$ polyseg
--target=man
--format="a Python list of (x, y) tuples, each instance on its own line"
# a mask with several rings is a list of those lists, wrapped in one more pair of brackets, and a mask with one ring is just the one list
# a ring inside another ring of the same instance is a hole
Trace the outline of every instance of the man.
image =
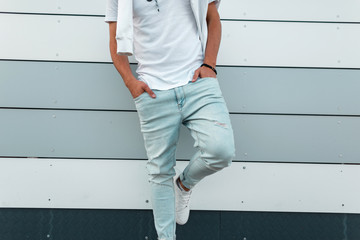
[[(174, 240), (176, 223), (185, 224), (189, 218), (191, 189), (203, 178), (229, 166), (234, 155), (234, 145), (233, 134), (228, 111), (220, 90), (216, 76), (217, 72), (215, 68), (221, 37), (221, 23), (217, 8), (220, 0), (108, 0), (106, 19), (109, 23), (110, 35), (110, 51), (114, 65), (122, 77), (133, 98), (138, 112), (148, 158), (147, 167), (151, 189), (151, 196), (156, 230), (160, 240)], [(190, 131), (195, 141), (194, 145), (198, 151), (191, 159), (184, 171), (173, 181), (176, 174), (174, 168), (176, 163), (175, 154), (181, 124), (185, 125)], [(127, 55), (131, 55), (134, 49), (135, 57), (138, 62), (138, 80), (131, 72)]]

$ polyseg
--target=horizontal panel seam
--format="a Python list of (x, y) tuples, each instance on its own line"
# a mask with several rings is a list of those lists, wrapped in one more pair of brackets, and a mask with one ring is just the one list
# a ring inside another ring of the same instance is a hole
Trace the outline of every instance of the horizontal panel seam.
[[(360, 68), (356, 68), (336, 67), (311, 67), (289, 66), (276, 66), (246, 65), (234, 65), (219, 64), (215, 65), (218, 67), (231, 68), (262, 68), (283, 69), (309, 69), (330, 70), (360, 70)], [(0, 62), (29, 62), (50, 63), (65, 63), (86, 64), (114, 64), (111, 62), (107, 62), (87, 61), (78, 61), (56, 60), (45, 60), (31, 59), (33, 60), (25, 59), (0, 59)], [(130, 65), (138, 66), (137, 65), (137, 63), (130, 63)]]
[[(19, 107), (0, 107), (0, 110), (31, 110), (52, 111), (83, 111), (90, 112), (88, 111), (99, 112), (129, 112), (133, 113), (138, 111), (135, 110), (131, 110), (109, 109), (89, 109), (67, 108), (41, 108)], [(321, 114), (291, 113), (264, 113), (244, 112), (228, 112), (232, 115), (264, 115), (269, 116), (267, 115), (274, 116), (306, 116), (327, 117), (356, 117), (354, 118), (360, 117), (360, 115), (352, 114), (354, 115), (344, 114)]]
[(307, 116), (326, 117), (360, 117), (360, 115), (356, 114), (319, 114), (321, 113), (316, 114), (312, 114), (302, 113), (304, 114), (296, 113), (262, 113), (244, 112), (230, 112), (230, 114), (249, 115), (263, 115), (282, 116)]
[(222, 19), (224, 18), (220, 19), (223, 21), (227, 21), (232, 22), (230, 21), (237, 22), (241, 21), (246, 22), (272, 22), (291, 23), (310, 23), (308, 24), (315, 23), (334, 24), (360, 24), (360, 20), (359, 22), (345, 21), (330, 21), (322, 20), (324, 21), (314, 20), (292, 20), (274, 19)]
[[(73, 159), (76, 160), (103, 160), (124, 161), (146, 161), (149, 159), (139, 158), (104, 158), (98, 157), (94, 158), (86, 157), (48, 157), (35, 157), (13, 156), (0, 156), (0, 161), (3, 159), (19, 159), (40, 160), (62, 160), (60, 159), (69, 160)], [(360, 165), (360, 163), (346, 162), (301, 162), (295, 161), (297, 162), (291, 161), (262, 161), (236, 160), (231, 161), (234, 163), (241, 163), (245, 164), (250, 163), (254, 163), (275, 164), (298, 164), (319, 165), (337, 165), (341, 166), (346, 165)], [(176, 161), (183, 162), (189, 161), (189, 159), (182, 159), (178, 158), (180, 159), (176, 159)]]
[[(240, 19), (232, 18), (221, 18), (221, 21), (231, 22), (232, 21), (236, 22), (240, 21), (253, 22), (274, 22), (295, 23), (316, 23), (335, 24), (360, 24), (360, 21), (338, 21), (316, 20), (295, 20), (273, 19), (246, 19), (238, 18)], [(2, 11), (0, 14), (4, 14), (25, 15), (37, 15), (58, 16), (70, 16), (89, 17), (93, 17), (104, 18), (105, 16), (106, 15), (98, 14), (92, 14), (70, 13), (60, 13), (38, 12), (18, 12), (6, 11)]]
[(55, 16), (71, 16), (88, 17), (100, 17), (104, 18), (105, 16), (106, 15), (92, 14), (83, 14), (65, 13), (49, 13), (31, 12), (8, 12), (4, 11), (6, 12), (0, 12), (0, 14), (6, 14), (23, 15), (38, 15)]

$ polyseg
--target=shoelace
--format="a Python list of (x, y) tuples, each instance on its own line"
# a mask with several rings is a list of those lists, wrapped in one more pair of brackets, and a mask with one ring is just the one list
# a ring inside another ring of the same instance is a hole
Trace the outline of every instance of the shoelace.
[(180, 199), (179, 199), (181, 202), (183, 206), (184, 204), (185, 208), (187, 207), (190, 200), (191, 191), (188, 192), (184, 191), (183, 191), (181, 195), (182, 195)]

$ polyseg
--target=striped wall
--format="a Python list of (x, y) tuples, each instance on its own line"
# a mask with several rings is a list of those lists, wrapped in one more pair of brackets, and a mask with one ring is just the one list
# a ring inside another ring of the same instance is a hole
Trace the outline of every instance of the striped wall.
[[(236, 0), (226, 0), (220, 7), (223, 31), (218, 63), (219, 81), (230, 111), (235, 134), (236, 156), (232, 167), (205, 180), (194, 194), (194, 209), (203, 210), (265, 211), (343, 213), (359, 213), (360, 193), (355, 183), (360, 180), (360, 100), (358, 92), (360, 85), (360, 31), (359, 0), (350, 0), (345, 3), (334, 1)], [(150, 209), (145, 170), (146, 157), (133, 102), (111, 62), (108, 47), (108, 29), (103, 17), (105, 6), (104, 1), (67, 0), (49, 1), (1, 0), (0, 7), (0, 199), (0, 208), (55, 208)], [(178, 151), (179, 169), (183, 168), (193, 152), (193, 140), (183, 127)], [(217, 185), (221, 194), (211, 192), (207, 183)], [(131, 58), (133, 71), (137, 64)]]

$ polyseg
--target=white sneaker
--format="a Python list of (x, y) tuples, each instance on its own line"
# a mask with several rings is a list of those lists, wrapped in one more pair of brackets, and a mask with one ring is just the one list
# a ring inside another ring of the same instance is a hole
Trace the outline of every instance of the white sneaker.
[(180, 185), (177, 180), (179, 178), (176, 178), (174, 182), (175, 194), (175, 202), (176, 216), (176, 220), (177, 224), (182, 225), (184, 225), (188, 220), (190, 212), (190, 202), (191, 190), (189, 191), (185, 191)]

